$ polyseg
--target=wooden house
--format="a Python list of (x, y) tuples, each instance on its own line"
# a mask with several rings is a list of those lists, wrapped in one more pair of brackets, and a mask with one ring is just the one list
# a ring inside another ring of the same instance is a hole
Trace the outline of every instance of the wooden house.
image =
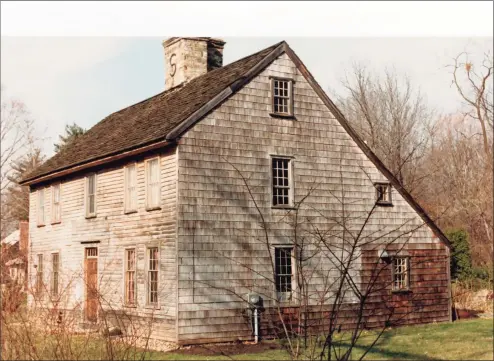
[[(284, 41), (227, 65), (222, 65), (223, 40), (199, 37), (195, 38), (171, 38), (164, 42), (166, 73), (164, 92), (111, 114), (22, 180), (30, 189), (30, 281), (48, 307), (57, 307), (76, 313), (82, 322), (98, 322), (104, 314), (124, 312), (142, 320), (153, 319), (153, 337), (181, 344), (252, 339), (253, 335), (250, 295), (262, 301), (259, 324), (265, 335), (271, 331), (266, 315), (274, 306), (288, 313), (299, 307), (302, 268), (310, 270), (305, 287), (313, 313), (323, 320), (335, 291), (327, 285), (340, 277), (338, 263), (324, 247), (358, 235), (362, 238), (348, 273), (361, 289), (371, 281), (375, 265), (384, 265), (378, 281), (386, 285), (367, 301), (366, 327), (382, 324), (385, 317), (384, 298), (391, 303), (393, 311), (405, 324), (450, 321), (449, 244), (444, 234), (356, 133), (288, 44)], [(352, 322), (351, 306), (360, 302), (350, 291), (345, 299), (349, 309), (340, 319)], [(302, 262), (301, 242), (312, 256)]]

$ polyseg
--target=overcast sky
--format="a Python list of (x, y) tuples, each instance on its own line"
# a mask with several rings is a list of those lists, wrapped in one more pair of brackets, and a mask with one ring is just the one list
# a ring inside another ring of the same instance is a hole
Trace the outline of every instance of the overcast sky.
[[(65, 124), (75, 122), (85, 128), (89, 128), (111, 113), (161, 92), (164, 87), (164, 66), (162, 40), (166, 38), (150, 37), (1, 37), (1, 82), (7, 94), (25, 102), (35, 119), (39, 133), (44, 139), (42, 147), (49, 156), (53, 151), (53, 144), (63, 130)], [(381, 71), (386, 67), (393, 67), (400, 73), (408, 75), (413, 85), (420, 88), (431, 106), (443, 113), (454, 113), (460, 105), (460, 98), (451, 86), (451, 76), (445, 66), (452, 63), (452, 58), (462, 51), (468, 51), (474, 64), (487, 50), (492, 54), (493, 38), (342, 38), (225, 37), (224, 65), (285, 39), (328, 93), (342, 94), (341, 79), (356, 61), (365, 64), (375, 71)]]

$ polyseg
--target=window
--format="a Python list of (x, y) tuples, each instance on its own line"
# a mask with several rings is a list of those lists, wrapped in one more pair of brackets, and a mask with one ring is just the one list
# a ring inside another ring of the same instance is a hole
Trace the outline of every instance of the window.
[(278, 300), (290, 300), (292, 292), (292, 277), (293, 275), (292, 258), (293, 247), (275, 247), (275, 267), (276, 277), (275, 281), (276, 289)]
[(57, 184), (52, 186), (52, 223), (59, 223), (61, 220), (61, 208), (60, 201), (61, 195), (60, 196), (61, 189), (61, 184)]
[(393, 290), (409, 290), (409, 257), (397, 257), (393, 259), (392, 266)]
[(37, 255), (38, 260), (36, 276), (36, 293), (41, 294), (43, 290), (44, 285), (43, 284), (43, 276), (44, 268), (43, 261), (43, 257), (42, 253)]
[(158, 278), (159, 256), (158, 247), (147, 248), (148, 269), (147, 286), (147, 303), (151, 305), (158, 305)]
[(59, 286), (59, 254), (57, 253), (52, 253), (52, 269), (51, 290), (51, 295), (54, 296), (58, 296)]
[(86, 217), (92, 217), (96, 216), (96, 176), (95, 174), (91, 174), (86, 177)]
[(45, 223), (45, 190), (43, 189), (39, 189), (38, 192), (38, 209), (37, 213), (38, 217), (37, 216), (38, 225), (44, 225)]
[(293, 196), (292, 181), (292, 173), (291, 160), (287, 158), (272, 158), (272, 205), (278, 207), (289, 207), (293, 204), (292, 200)]
[(132, 249), (126, 249), (125, 252), (125, 304), (130, 305), (134, 305), (136, 302), (136, 252), (134, 248)]
[(388, 183), (375, 183), (376, 193), (376, 203), (379, 205), (392, 205), (391, 192), (391, 185)]
[(272, 90), (272, 115), (293, 116), (293, 99), (292, 95), (293, 81), (290, 79), (272, 78), (271, 88)]
[(137, 191), (136, 186), (137, 182), (136, 169), (136, 164), (132, 164), (124, 167), (125, 177), (125, 212), (131, 212), (137, 210)]
[(146, 178), (147, 182), (146, 191), (146, 209), (154, 209), (159, 208), (160, 204), (160, 177), (159, 170), (160, 172), (159, 162), (159, 158), (156, 158), (146, 161)]

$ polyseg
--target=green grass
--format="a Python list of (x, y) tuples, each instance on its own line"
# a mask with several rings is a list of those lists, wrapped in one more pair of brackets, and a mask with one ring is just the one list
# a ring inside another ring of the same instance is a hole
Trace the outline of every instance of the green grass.
[[(493, 360), (493, 319), (477, 319), (451, 323), (431, 324), (427, 325), (404, 327), (386, 330), (378, 342), (366, 356), (365, 360), (412, 360), (416, 359), (425, 360)], [(280, 348), (267, 350), (262, 352), (234, 354), (230, 351), (235, 348), (228, 345), (229, 352), (225, 352), (227, 356), (211, 353), (198, 353), (190, 354), (192, 350), (184, 351), (180, 350), (166, 353), (153, 351), (144, 352), (134, 349), (125, 351), (116, 343), (114, 359), (154, 360), (291, 360), (288, 352)], [(71, 349), (76, 353), (61, 355), (60, 350), (56, 351), (56, 337), (49, 335), (43, 335), (37, 343), (38, 347), (37, 358), (44, 359), (108, 359), (108, 354), (104, 341), (100, 338), (88, 339), (78, 336), (71, 338)], [(365, 331), (353, 351), (352, 359), (358, 359), (375, 339), (377, 331)], [(18, 359), (25, 359), (28, 355), (21, 352), (11, 356)], [(347, 334), (338, 335), (344, 348)], [(272, 346), (279, 346), (279, 341), (263, 341)], [(223, 346), (214, 346), (214, 350), (221, 350)], [(197, 347), (193, 351), (201, 351), (205, 348)], [(243, 349), (252, 350), (250, 346), (244, 346)]]
[[(493, 360), (493, 319), (478, 319), (451, 323), (432, 324), (417, 326), (403, 327), (385, 331), (378, 343), (366, 356), (365, 360), (389, 360), (396, 359), (411, 360), (415, 359), (442, 360)], [(211, 360), (230, 359), (229, 357), (213, 356), (187, 355), (176, 353), (160, 353), (152, 352), (146, 355), (151, 360), (183, 360), (192, 359)], [(261, 353), (232, 355), (231, 358), (239, 360), (270, 360), (290, 359), (288, 352), (281, 350), (272, 350)], [(364, 332), (361, 338), (358, 347), (353, 350), (353, 359), (358, 359), (366, 348), (375, 338), (375, 331)]]

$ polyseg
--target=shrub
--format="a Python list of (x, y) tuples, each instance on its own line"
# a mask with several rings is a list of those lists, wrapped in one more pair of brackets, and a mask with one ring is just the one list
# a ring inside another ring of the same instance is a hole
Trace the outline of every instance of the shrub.
[(452, 244), (451, 261), (451, 278), (454, 280), (465, 280), (473, 276), (472, 264), (468, 233), (464, 230), (459, 229), (455, 230), (451, 230), (445, 233)]

